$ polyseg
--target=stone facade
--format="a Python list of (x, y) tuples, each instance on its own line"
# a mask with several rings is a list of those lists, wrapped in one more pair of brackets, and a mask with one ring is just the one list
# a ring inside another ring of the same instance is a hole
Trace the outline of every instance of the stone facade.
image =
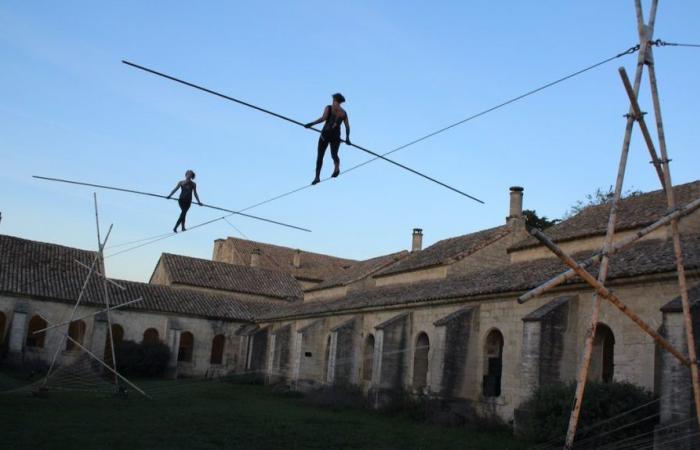
[[(171, 364), (174, 374), (188, 376), (233, 372), (257, 374), (270, 382), (288, 384), (292, 389), (306, 390), (324, 386), (358, 385), (377, 407), (404, 393), (426, 396), (454, 408), (454, 414), (479, 414), (513, 422), (517, 408), (541, 385), (575, 380), (593, 299), (591, 288), (576, 279), (524, 304), (517, 303), (518, 296), (566, 268), (541, 247), (528, 244), (522, 212), (522, 188), (513, 188), (506, 225), (441, 241), (434, 245), (360, 262), (315, 255), (315, 264), (330, 261), (336, 265), (326, 272), (327, 278), (308, 286), (303, 301), (283, 300), (271, 289), (269, 298), (236, 279), (233, 285), (242, 287), (235, 297), (215, 304), (208, 314), (196, 313), (198, 304), (189, 305), (193, 313), (149, 309), (114, 312), (114, 321), (124, 328), (124, 339), (141, 340), (146, 329), (153, 328), (174, 351), (181, 348), (184, 332), (195, 337), (190, 362), (175, 356)], [(688, 387), (687, 372), (669, 355), (659, 350), (652, 339), (609, 302), (603, 300), (599, 321), (600, 334), (595, 346), (591, 374), (594, 379), (627, 381), (664, 395), (662, 423), (669, 423), (692, 414), (692, 404), (679, 387)], [(650, 325), (661, 330), (679, 349), (685, 345), (680, 314), (666, 304), (678, 294), (673, 253), (664, 227), (629, 249), (612, 256), (608, 285), (626, 305)], [(67, 314), (69, 302), (2, 294), (0, 304), (10, 356), (24, 358), (43, 358), (60, 339), (59, 329), (48, 333), (44, 350), (27, 349), (28, 320), (38, 311), (52, 323)], [(553, 227), (551, 231), (569, 251), (583, 251), (575, 257), (584, 260), (599, 244), (607, 216), (600, 212), (578, 216)], [(691, 285), (700, 284), (700, 235), (696, 233), (700, 216), (695, 212), (681, 221), (687, 272)], [(654, 208), (645, 208), (645, 195), (631, 200), (635, 208), (623, 205), (621, 220), (628, 235), (658, 219), (666, 211), (657, 204), (658, 192), (647, 195)], [(316, 265), (303, 266), (314, 254), (271, 246), (267, 251), (288, 259), (289, 274), (324, 272)], [(216, 242), (215, 257), (220, 260), (233, 257), (260, 243), (245, 244), (233, 239)], [(102, 348), (106, 333), (97, 320), (86, 320), (86, 343), (96, 349)], [(220, 365), (209, 362), (215, 336), (225, 336), (224, 357)], [(154, 273), (151, 283), (171, 285), (170, 275), (159, 268)], [(685, 197), (700, 195), (700, 181), (679, 188)], [(237, 308), (226, 317), (217, 317), (216, 311), (235, 300)], [(190, 288), (180, 285), (163, 292), (182, 296)], [(214, 295), (208, 287), (198, 286), (198, 295)], [(85, 306), (80, 312), (95, 311), (95, 306)]]

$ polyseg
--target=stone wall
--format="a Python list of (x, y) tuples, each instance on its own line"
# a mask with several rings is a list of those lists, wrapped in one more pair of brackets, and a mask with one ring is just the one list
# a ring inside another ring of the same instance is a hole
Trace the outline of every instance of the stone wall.
[[(315, 383), (327, 382), (324, 366), (326, 346), (334, 327), (354, 318), (353, 361), (354, 382), (372, 391), (410, 389), (413, 384), (414, 347), (418, 334), (425, 332), (431, 346), (428, 355), (428, 391), (433, 395), (468, 400), (477, 412), (485, 415), (494, 414), (505, 420), (512, 420), (515, 408), (541, 383), (574, 380), (593, 302), (591, 291), (582, 285), (567, 287), (520, 305), (514, 293), (476, 300), (454, 300), (448, 303), (427, 305), (411, 305), (386, 310), (346, 313), (320, 318), (306, 318), (297, 323), (298, 329), (313, 324), (302, 333), (299, 379)], [(614, 380), (627, 381), (654, 390), (655, 345), (653, 340), (609, 302), (603, 300), (599, 321), (611, 328), (615, 338), (614, 361)], [(626, 304), (652, 326), (659, 327), (662, 319), (659, 307), (677, 294), (676, 280), (671, 276), (642, 278), (610, 283), (611, 287)], [(501, 391), (498, 397), (484, 397), (481, 383), (485, 372), (485, 339), (491, 330), (498, 330), (503, 336)], [(375, 337), (375, 353), (373, 361), (373, 380), (369, 383), (362, 381), (363, 358), (362, 353), (365, 338), (371, 334)], [(541, 308), (545, 309), (534, 333), (527, 328), (523, 318)], [(340, 361), (350, 339), (349, 335), (337, 337), (335, 344), (336, 360)], [(527, 369), (537, 367), (529, 376)]]
[[(152, 313), (133, 310), (118, 310), (111, 313), (112, 325), (123, 328), (123, 339), (141, 343), (145, 330), (153, 328), (158, 332), (159, 339), (171, 347), (171, 374), (182, 376), (201, 376), (215, 373), (219, 374), (233, 372), (238, 366), (238, 341), (235, 337), (235, 332), (243, 324), (236, 322), (209, 320), (201, 318)], [(55, 351), (59, 349), (57, 360), (59, 364), (70, 363), (79, 352), (75, 350), (67, 351), (63, 338), (68, 326), (51, 329), (46, 332), (43, 347), (39, 348), (27, 347), (26, 342), (29, 322), (33, 316), (40, 315), (50, 324), (63, 322), (69, 318), (73, 305), (68, 303), (4, 296), (0, 297), (0, 309), (8, 319), (8, 334), (9, 338), (8, 358), (16, 363), (25, 364), (34, 361), (49, 363)], [(85, 329), (83, 344), (102, 359), (104, 355), (107, 337), (106, 322), (101, 322), (93, 316), (84, 319)], [(174, 335), (178, 336), (187, 331), (194, 335), (192, 362), (177, 361), (179, 338), (173, 339)], [(211, 365), (210, 361), (213, 337), (220, 334), (225, 335), (225, 341), (222, 364)], [(100, 310), (91, 306), (80, 306), (76, 312), (76, 317), (87, 316)]]

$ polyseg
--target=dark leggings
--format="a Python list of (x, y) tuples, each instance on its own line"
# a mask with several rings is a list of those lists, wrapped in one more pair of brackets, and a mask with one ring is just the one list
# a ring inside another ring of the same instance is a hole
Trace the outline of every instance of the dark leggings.
[(176, 229), (179, 225), (181, 225), (183, 230), (185, 229), (185, 223), (186, 215), (191, 205), (191, 201), (188, 201), (180, 199), (182, 200), (178, 200), (179, 205), (181, 209), (181, 213), (176, 223), (174, 228)]
[(318, 142), (318, 149), (316, 165), (316, 173), (317, 177), (319, 176), (323, 163), (324, 156), (329, 144), (331, 148), (331, 156), (335, 164), (339, 166), (340, 160), (338, 155), (340, 144), (340, 140), (327, 140), (321, 137)]

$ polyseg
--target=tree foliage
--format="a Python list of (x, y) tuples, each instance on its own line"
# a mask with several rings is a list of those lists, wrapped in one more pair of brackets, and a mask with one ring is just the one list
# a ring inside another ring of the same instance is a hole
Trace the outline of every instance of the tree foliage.
[[(605, 444), (639, 435), (652, 430), (657, 421), (658, 411), (658, 402), (654, 402), (654, 395), (643, 388), (627, 382), (599, 383), (590, 382), (586, 385), (576, 440), (578, 448), (600, 448)], [(567, 431), (569, 416), (573, 402), (576, 383), (568, 384), (549, 384), (542, 386), (521, 406), (522, 418), (519, 423), (523, 437), (534, 442), (550, 442), (556, 445), (562, 444)]]
[(116, 348), (116, 357), (118, 370), (124, 374), (149, 377), (161, 377), (165, 372), (170, 356), (170, 350), (168, 346), (160, 342), (156, 343), (138, 343), (131, 341), (122, 341)]
[[(579, 200), (567, 210), (564, 216), (565, 219), (575, 216), (588, 207), (610, 203), (614, 197), (614, 190), (612, 185), (606, 190), (602, 188), (597, 188), (593, 194), (587, 194), (585, 200)], [(622, 192), (622, 198), (638, 196), (642, 194), (642, 191), (629, 189)]]
[(523, 214), (525, 218), (526, 224), (529, 228), (537, 228), (543, 230), (550, 227), (554, 225), (560, 221), (559, 219), (550, 219), (545, 216), (539, 217), (535, 210), (531, 210), (523, 210)]

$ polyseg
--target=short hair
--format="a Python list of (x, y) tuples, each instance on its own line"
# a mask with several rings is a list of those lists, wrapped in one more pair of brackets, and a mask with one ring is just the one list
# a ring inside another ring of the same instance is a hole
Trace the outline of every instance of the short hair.
[(340, 103), (344, 103), (345, 101), (345, 97), (340, 93), (336, 93), (332, 95), (332, 98)]
[(187, 170), (187, 172), (191, 172), (192, 174), (192, 179), (195, 179), (195, 175), (196, 176), (194, 171), (190, 169), (191, 170)]

